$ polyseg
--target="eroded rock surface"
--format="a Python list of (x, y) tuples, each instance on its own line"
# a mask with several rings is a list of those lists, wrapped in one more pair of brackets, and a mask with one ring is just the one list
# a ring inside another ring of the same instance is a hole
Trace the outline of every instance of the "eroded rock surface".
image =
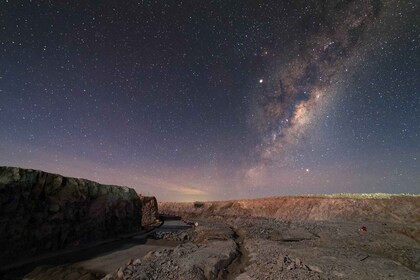
[[(185, 239), (190, 241), (180, 245), (173, 249), (167, 249), (151, 252), (142, 259), (138, 259), (128, 263), (120, 268), (113, 274), (108, 275), (102, 279), (183, 279), (187, 280), (212, 279), (223, 279), (224, 273), (226, 269), (238, 256), (238, 246), (234, 239), (234, 231), (225, 223), (212, 221), (211, 223), (205, 222), (200, 222), (198, 226), (193, 230), (189, 230), (179, 233), (187, 236)], [(171, 239), (173, 235), (167, 235)]]
[(163, 203), (159, 209), (166, 214), (179, 215), (190, 220), (203, 219), (209, 224), (216, 223), (225, 223), (241, 237), (242, 242), (240, 251), (242, 255), (246, 254), (247, 260), (240, 272), (233, 275), (227, 275), (229, 279), (375, 279), (420, 279), (420, 196), (408, 197), (399, 196), (388, 199), (370, 199), (295, 197), (269, 198), (243, 201), (205, 202), (199, 209), (192, 203)]
[(0, 167), (0, 264), (5, 265), (38, 254), (71, 246), (78, 246), (83, 244), (113, 237), (118, 235), (139, 231), (141, 224), (140, 201), (135, 191), (127, 187), (122, 187), (103, 185), (88, 180), (65, 177), (40, 171), (8, 167)]
[(420, 259), (420, 247), (417, 239), (403, 237), (405, 236), (400, 233), (403, 228), (419, 232), (419, 228), (415, 225), (372, 223), (365, 224), (367, 232), (359, 231), (360, 225), (356, 223), (304, 222), (289, 223), (271, 219), (253, 219), (240, 218), (229, 220), (231, 225), (240, 229), (240, 234), (244, 236), (244, 245), (249, 253), (250, 263), (245, 272), (236, 279), (418, 279), (420, 271), (416, 264)]

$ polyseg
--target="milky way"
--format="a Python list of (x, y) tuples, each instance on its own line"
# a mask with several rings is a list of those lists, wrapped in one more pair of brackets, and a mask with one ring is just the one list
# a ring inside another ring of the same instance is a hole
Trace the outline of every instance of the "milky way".
[(159, 200), (210, 200), (292, 194), (346, 192), (418, 192), (420, 183), (420, 94), (419, 1), (387, 0), (331, 0), (153, 1), (35, 1), (0, 1), (0, 165), (26, 167), (112, 184), (133, 186), (138, 192), (156, 195)]
[(262, 142), (258, 149), (262, 161), (272, 160), (279, 157), (289, 144), (297, 144), (301, 138), (307, 126), (313, 121), (315, 111), (334, 97), (334, 83), (337, 83), (341, 71), (346, 71), (346, 66), (354, 56), (358, 55), (358, 48), (370, 24), (376, 20), (381, 10), (381, 3), (377, 1), (358, 1), (346, 3), (339, 2), (327, 7), (323, 6), (321, 14), (324, 18), (319, 24), (316, 31), (307, 40), (293, 59), (278, 69), (273, 78), (262, 85), (262, 89), (256, 94), (257, 128), (263, 136)]

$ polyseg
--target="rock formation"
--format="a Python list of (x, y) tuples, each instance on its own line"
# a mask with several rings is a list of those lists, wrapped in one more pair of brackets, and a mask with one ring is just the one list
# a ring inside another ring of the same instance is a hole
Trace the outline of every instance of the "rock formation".
[(128, 187), (123, 187), (104, 185), (87, 180), (65, 177), (40, 171), (8, 167), (0, 167), (0, 263), (4, 265), (12, 263), (23, 258), (67, 247), (77, 246), (134, 232), (141, 230), (141, 202), (136, 192)]
[(157, 201), (155, 197), (147, 196), (140, 196), (142, 215), (142, 224), (143, 226), (147, 226), (153, 224), (159, 217), (158, 209), (158, 205)]
[(106, 276), (101, 280), (140, 279), (138, 280), (158, 279), (173, 279), (194, 280), (217, 279), (226, 279), (225, 275), (226, 269), (239, 254), (237, 245), (233, 238), (235, 234), (231, 227), (222, 222), (214, 221), (210, 223), (201, 224), (194, 229), (179, 233), (186, 237), (181, 239), (190, 241), (171, 249), (165, 249), (158, 251), (151, 251), (141, 259), (131, 260), (113, 273)]

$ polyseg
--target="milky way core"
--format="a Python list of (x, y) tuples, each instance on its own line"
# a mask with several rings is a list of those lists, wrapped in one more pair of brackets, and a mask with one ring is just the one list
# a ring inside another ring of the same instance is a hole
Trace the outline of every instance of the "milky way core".
[(263, 85), (260, 91), (256, 94), (257, 128), (264, 135), (259, 151), (262, 160), (269, 160), (281, 155), (282, 150), (287, 149), (287, 145), (298, 143), (307, 126), (314, 122), (315, 112), (327, 102), (334, 98), (334, 84), (340, 83), (340, 74), (350, 62), (353, 57), (360, 55), (360, 43), (369, 27), (378, 17), (381, 10), (381, 3), (377, 1), (364, 1), (362, 2), (349, 2), (322, 8), (323, 10), (320, 15), (323, 19), (303, 44), (291, 60), (279, 67), (272, 75), (270, 82)]

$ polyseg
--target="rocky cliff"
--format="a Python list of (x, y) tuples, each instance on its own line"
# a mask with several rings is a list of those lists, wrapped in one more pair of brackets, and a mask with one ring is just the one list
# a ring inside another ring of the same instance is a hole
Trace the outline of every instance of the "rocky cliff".
[(141, 202), (136, 192), (128, 187), (123, 187), (104, 185), (87, 180), (65, 177), (40, 171), (0, 166), (0, 263), (4, 265), (26, 257), (71, 246), (79, 246), (84, 244), (138, 231), (141, 227)]

